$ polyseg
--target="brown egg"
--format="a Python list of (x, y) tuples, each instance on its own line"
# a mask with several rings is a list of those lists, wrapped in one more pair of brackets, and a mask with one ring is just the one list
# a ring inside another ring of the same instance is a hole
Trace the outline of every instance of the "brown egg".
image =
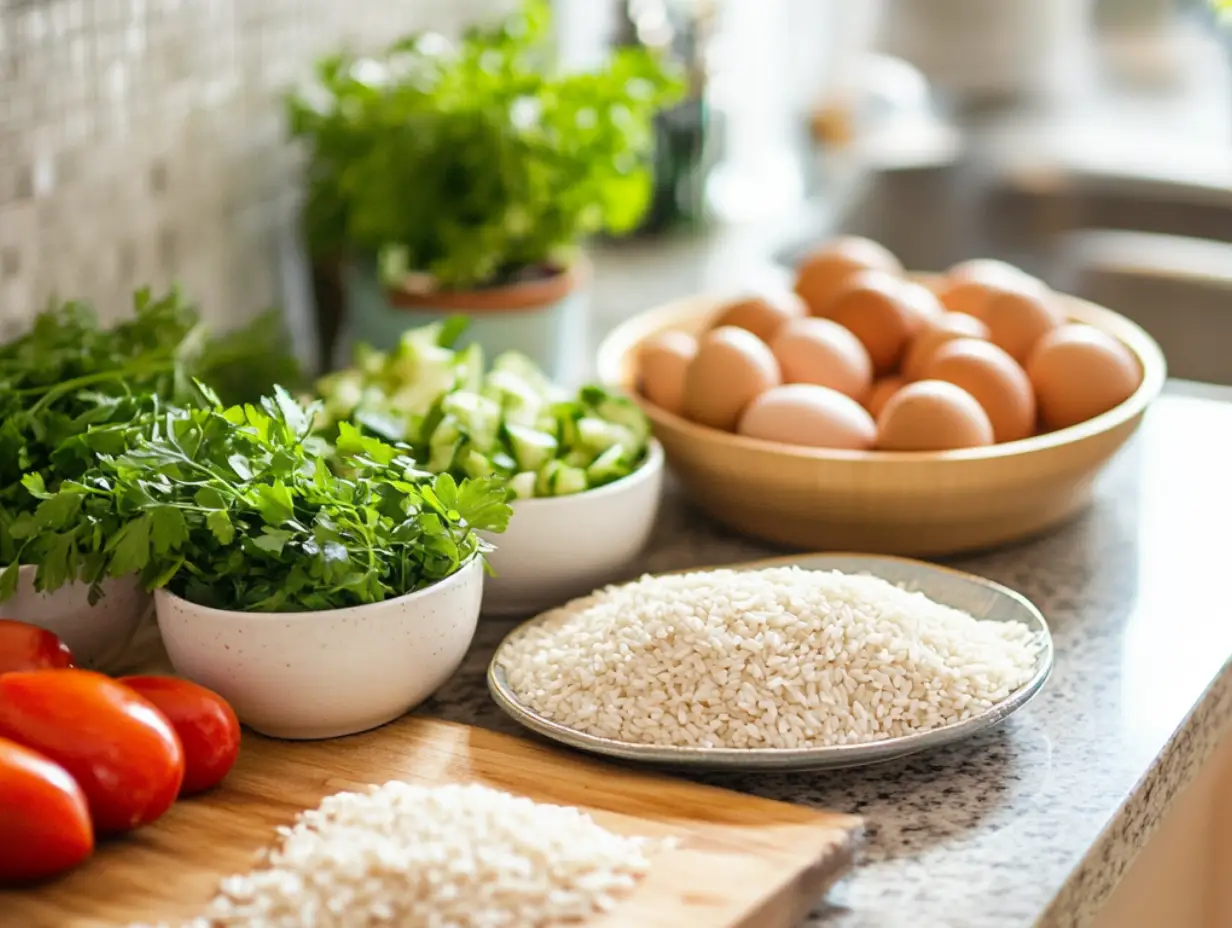
[(951, 280), (981, 280), (994, 283), (999, 280), (1031, 277), (1026, 272), (1007, 262), (996, 259), (976, 258), (959, 262), (948, 269), (945, 276)]
[(914, 316), (918, 324), (917, 333), (925, 327), (941, 318), (946, 312), (945, 308), (932, 290), (920, 283), (904, 279), (901, 283), (901, 293), (904, 307)]
[(971, 394), (952, 384), (933, 380), (924, 380), (906, 385), (889, 400), (877, 420), (878, 434), (877, 449), (889, 451), (939, 451), (986, 446), (993, 443), (993, 430), (987, 414)]
[(863, 270), (877, 270), (896, 276), (902, 274), (902, 265), (894, 255), (881, 245), (869, 239), (851, 236), (843, 236), (830, 241), (812, 253), (801, 263), (794, 291), (806, 302), (811, 315), (828, 317), (830, 305), (852, 275)]
[(697, 352), (686, 371), (683, 395), (683, 414), (692, 421), (715, 428), (732, 431), (746, 407), (757, 396), (782, 382), (777, 362), (767, 345), (751, 333), (738, 327), (727, 326), (709, 331), (699, 339)]
[(985, 411), (992, 426), (995, 442), (1007, 442), (1026, 438), (1034, 432), (1036, 417), (1036, 402), (1031, 383), (1022, 367), (1003, 350), (989, 342), (972, 338), (960, 338), (941, 345), (925, 368), (924, 375), (927, 379), (945, 381), (961, 388), (973, 396)]
[(975, 259), (953, 266), (938, 284), (936, 291), (942, 303), (951, 311), (964, 313), (982, 319), (984, 308), (991, 296), (1004, 291), (1025, 292), (1039, 292), (1048, 289), (1042, 282), (1017, 268), (1004, 262), (991, 259)]
[(875, 382), (865, 402), (865, 407), (874, 418), (878, 417), (891, 397), (906, 384), (905, 378), (895, 375), (890, 375)]
[(983, 308), (981, 319), (987, 327), (989, 341), (1006, 351), (1017, 363), (1024, 364), (1039, 340), (1050, 331), (1063, 324), (1065, 320), (1051, 293), (1005, 290), (993, 294)]
[(939, 317), (928, 322), (909, 347), (902, 368), (903, 376), (908, 380), (916, 380), (924, 376), (924, 369), (938, 349), (945, 343), (958, 338), (969, 338), (986, 339), (988, 335), (987, 327), (983, 323), (971, 316), (955, 312), (945, 312)]
[(909, 344), (923, 327), (930, 315), (932, 295), (922, 286), (907, 283), (884, 272), (864, 271), (853, 277), (831, 306), (830, 318), (850, 330), (864, 345), (872, 360), (875, 373), (884, 374), (895, 369)]
[(769, 344), (779, 364), (784, 383), (807, 383), (828, 387), (859, 401), (867, 395), (872, 383), (872, 362), (862, 343), (846, 328), (828, 319), (806, 317), (788, 322)]
[(1081, 324), (1067, 324), (1053, 330), (1042, 338), (1028, 361), (1027, 373), (1035, 389), (1042, 421), (1047, 428), (1055, 430), (1080, 423), (1112, 409), (1130, 397), (1140, 385), (1142, 374), (1136, 358), (1121, 342), (1094, 327)]
[(823, 386), (799, 383), (772, 388), (755, 399), (742, 415), (737, 430), (741, 435), (786, 444), (820, 448), (864, 450), (872, 446), (876, 437), (876, 425), (868, 412), (848, 396)]
[(697, 350), (696, 338), (686, 332), (669, 331), (656, 335), (642, 344), (638, 356), (639, 385), (641, 393), (653, 403), (663, 409), (676, 415), (681, 415), (683, 408), (683, 395), (686, 371)]
[(727, 304), (717, 312), (712, 328), (728, 325), (746, 329), (768, 344), (784, 323), (792, 319), (807, 316), (807, 307), (796, 294), (789, 292), (769, 293), (744, 297)]

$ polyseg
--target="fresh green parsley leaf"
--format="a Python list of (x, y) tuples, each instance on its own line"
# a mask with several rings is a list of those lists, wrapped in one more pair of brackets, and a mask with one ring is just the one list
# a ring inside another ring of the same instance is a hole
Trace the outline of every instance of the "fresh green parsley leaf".
[(144, 571), (150, 559), (151, 550), (150, 537), (152, 518), (147, 514), (143, 514), (124, 524), (108, 544), (106, 549), (111, 555), (111, 570), (113, 576), (121, 576)]

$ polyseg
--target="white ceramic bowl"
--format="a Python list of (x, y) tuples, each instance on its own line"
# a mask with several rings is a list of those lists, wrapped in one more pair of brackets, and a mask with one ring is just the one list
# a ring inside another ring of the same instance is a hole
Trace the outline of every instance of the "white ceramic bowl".
[(659, 505), (664, 466), (664, 452), (657, 440), (651, 442), (646, 461), (636, 471), (614, 483), (574, 495), (516, 500), (513, 504), (514, 513), (504, 534), (485, 536), (498, 548), (487, 556), (494, 573), (486, 582), (483, 610), (485, 616), (529, 616), (589, 592), (619, 576), (646, 543), (653, 528)]
[(142, 590), (136, 576), (105, 579), (102, 584), (103, 596), (94, 606), (88, 602), (89, 584), (71, 583), (47, 594), (35, 590), (36, 566), (26, 565), (19, 568), (18, 586), (14, 596), (0, 604), (0, 614), (50, 630), (56, 634), (67, 644), (79, 666), (101, 671), (113, 671), (123, 660), (127, 650), (150, 607), (150, 595)]
[(291, 613), (253, 613), (222, 611), (191, 603), (163, 589), (154, 594), (158, 621), (167, 653), (177, 673), (217, 692), (230, 702), (242, 723), (270, 737), (303, 740), (337, 737), (376, 728), (405, 714), (437, 690), (458, 668), (474, 636), (485, 579), (481, 561), (476, 557), (452, 576), (423, 590), (376, 604), (326, 611)]

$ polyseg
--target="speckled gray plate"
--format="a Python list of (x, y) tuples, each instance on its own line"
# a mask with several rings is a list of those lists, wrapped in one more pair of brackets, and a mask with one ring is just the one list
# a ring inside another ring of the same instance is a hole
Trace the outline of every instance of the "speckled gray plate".
[(489, 689), (496, 703), (517, 722), (547, 738), (575, 749), (625, 760), (672, 767), (756, 770), (814, 770), (861, 766), (897, 758), (964, 740), (999, 724), (1022, 707), (1041, 689), (1053, 668), (1054, 648), (1045, 619), (1036, 607), (1020, 594), (983, 578), (924, 562), (884, 556), (849, 554), (800, 555), (729, 566), (738, 570), (793, 565), (805, 568), (872, 574), (987, 621), (1020, 621), (1035, 631), (1042, 641), (1037, 666), (1032, 678), (1011, 696), (979, 716), (955, 724), (912, 735), (863, 744), (821, 748), (773, 749), (675, 748), (634, 744), (591, 735), (553, 722), (520, 703), (507, 682), (501, 659), (506, 647), (525, 629), (542, 619), (534, 618), (509, 634), (494, 654), (487, 676)]

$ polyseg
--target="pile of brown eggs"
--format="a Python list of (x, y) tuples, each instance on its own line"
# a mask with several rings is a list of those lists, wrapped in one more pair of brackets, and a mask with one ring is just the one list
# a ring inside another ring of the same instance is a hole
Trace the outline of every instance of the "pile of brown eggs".
[(899, 260), (881, 245), (866, 239), (844, 236), (813, 252), (800, 268), (793, 292), (742, 297), (721, 307), (699, 338), (680, 331), (665, 332), (643, 344), (639, 356), (639, 389), (651, 403), (698, 424), (791, 445), (850, 450), (937, 451), (986, 446), (1072, 426), (1112, 409), (1134, 394), (1142, 377), (1138, 361), (1121, 342), (1092, 326), (1068, 322), (1055, 294), (1041, 281), (1001, 261), (979, 259), (959, 264), (928, 286), (906, 278)]

